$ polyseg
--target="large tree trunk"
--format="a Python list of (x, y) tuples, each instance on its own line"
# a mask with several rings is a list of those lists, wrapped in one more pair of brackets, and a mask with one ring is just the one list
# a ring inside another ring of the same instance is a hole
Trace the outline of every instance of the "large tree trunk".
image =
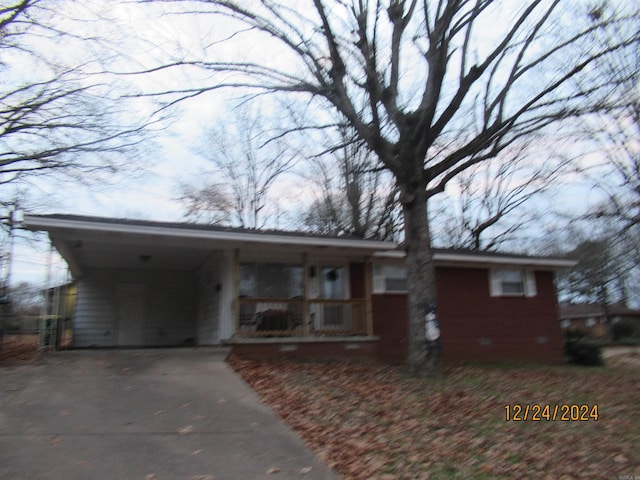
[[(416, 186), (410, 191), (404, 190), (403, 208), (405, 228), (406, 261), (408, 278), (409, 324), (409, 334), (408, 365), (411, 372), (420, 375), (440, 375), (441, 371), (440, 356), (440, 340), (433, 337), (440, 331), (433, 328), (438, 324), (434, 322), (436, 305), (435, 272), (432, 253), (427, 210), (427, 196), (424, 187)], [(427, 319), (431, 319), (430, 329), (426, 328)]]

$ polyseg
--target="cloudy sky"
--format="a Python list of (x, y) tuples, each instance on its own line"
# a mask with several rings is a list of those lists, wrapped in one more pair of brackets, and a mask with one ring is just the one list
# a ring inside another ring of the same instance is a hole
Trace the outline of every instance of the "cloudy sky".
[[(176, 183), (198, 176), (209, 167), (206, 161), (194, 148), (202, 136), (203, 126), (211, 123), (227, 113), (225, 99), (229, 92), (214, 92), (182, 103), (176, 107), (171, 125), (148, 144), (149, 148), (132, 161), (145, 168), (140, 171), (120, 174), (107, 183), (84, 185), (56, 179), (43, 178), (29, 182), (29, 199), (33, 213), (63, 213), (171, 221), (183, 220), (183, 210), (177, 199)], [(229, 34), (221, 24), (214, 29), (203, 16), (164, 17), (150, 7), (142, 9), (132, 4), (94, 1), (72, 8), (73, 18), (84, 18), (84, 22), (72, 22), (69, 27), (76, 29), (89, 28), (91, 32), (112, 39), (109, 47), (112, 58), (111, 67), (126, 70), (147, 68), (164, 58), (179, 55), (180, 51), (196, 53), (208, 42), (215, 42)], [(19, 240), (16, 245), (13, 274), (14, 281), (26, 280), (35, 281), (45, 278), (49, 255), (45, 241), (35, 244)], [(286, 178), (274, 191), (280, 202), (279, 208), (288, 212), (309, 204), (314, 199), (303, 177), (294, 174)], [(597, 202), (600, 196), (576, 177), (570, 186), (563, 185), (562, 203), (582, 209), (586, 203)], [(70, 62), (83, 53), (83, 45), (43, 45), (48, 54)], [(189, 75), (173, 72), (152, 76), (153, 87), (159, 89), (190, 83)], [(254, 54), (266, 54), (264, 44), (245, 45), (241, 48), (252, 50)], [(148, 88), (149, 77), (127, 78), (139, 87)], [(63, 276), (64, 266), (55, 259), (55, 276)], [(220, 44), (219, 49), (237, 49), (238, 45)], [(96, 22), (97, 17), (110, 17), (111, 22)], [(141, 108), (153, 108), (151, 104), (141, 103)], [(31, 67), (24, 64), (25, 76)], [(229, 54), (236, 55), (238, 50), (229, 50)]]

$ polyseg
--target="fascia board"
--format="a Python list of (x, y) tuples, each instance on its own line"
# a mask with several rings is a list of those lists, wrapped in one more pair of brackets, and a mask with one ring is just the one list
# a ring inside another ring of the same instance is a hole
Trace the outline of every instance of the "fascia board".
[[(480, 256), (455, 253), (445, 253), (435, 252), (433, 261), (440, 265), (445, 264), (485, 266), (505, 265), (512, 266), (535, 267), (554, 269), (570, 268), (577, 264), (575, 260), (564, 259), (525, 257), (508, 257), (485, 255)], [(404, 259), (406, 253), (402, 251), (386, 251), (374, 254), (374, 259)]]
[(220, 231), (194, 230), (183, 228), (175, 228), (160, 226), (147, 226), (72, 220), (25, 216), (24, 223), (29, 230), (44, 230), (53, 233), (55, 229), (92, 232), (160, 236), (165, 237), (197, 239), (214, 241), (243, 242), (270, 244), (286, 244), (299, 246), (345, 248), (361, 249), (375, 251), (396, 249), (397, 245), (392, 242), (331, 238), (308, 237), (289, 235), (281, 235), (266, 233), (225, 232)]
[(571, 260), (565, 259), (525, 257), (520, 257), (480, 256), (457, 254), (437, 253), (434, 256), (434, 261), (444, 263), (448, 262), (457, 263), (483, 264), (488, 265), (508, 265), (528, 267), (554, 268), (567, 268), (575, 266), (578, 262)]

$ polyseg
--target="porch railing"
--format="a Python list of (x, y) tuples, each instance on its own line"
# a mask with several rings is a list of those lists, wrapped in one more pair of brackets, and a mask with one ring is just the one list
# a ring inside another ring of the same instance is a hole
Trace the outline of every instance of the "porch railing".
[(338, 300), (328, 299), (308, 299), (240, 298), (239, 303), (236, 336), (242, 337), (343, 336), (368, 335), (367, 326), (365, 300), (361, 299)]

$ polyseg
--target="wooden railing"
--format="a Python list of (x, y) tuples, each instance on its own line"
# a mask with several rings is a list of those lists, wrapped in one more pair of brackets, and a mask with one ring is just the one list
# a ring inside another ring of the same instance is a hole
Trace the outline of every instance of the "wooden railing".
[(340, 300), (318, 299), (307, 300), (301, 299), (254, 298), (238, 298), (238, 314), (236, 336), (244, 337), (335, 336), (344, 336), (365, 335), (369, 334), (367, 327), (365, 300), (361, 299)]

